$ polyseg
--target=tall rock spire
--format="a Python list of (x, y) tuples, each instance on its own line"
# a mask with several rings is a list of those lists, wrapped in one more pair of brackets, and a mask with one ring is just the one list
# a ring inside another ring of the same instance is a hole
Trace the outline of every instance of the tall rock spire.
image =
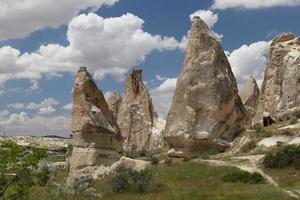
[(241, 100), (238, 94), (237, 84), (229, 63), (223, 49), (213, 35), (206, 24), (198, 17), (194, 17), (193, 20), (183, 68), (178, 78), (175, 92), (170, 110), (168, 114), (164, 133), (164, 137), (170, 148), (174, 148), (177, 151), (181, 151), (187, 156), (196, 156), (202, 152), (213, 148), (221, 150), (229, 146), (229, 142), (240, 132), (244, 129), (245, 126), (249, 126), (249, 118)]
[(253, 118), (257, 110), (259, 97), (260, 93), (257, 83), (254, 77), (250, 76), (245, 85), (243, 89), (240, 94), (241, 98), (242, 101), (249, 114), (251, 118)]
[(152, 100), (143, 82), (142, 75), (142, 70), (138, 69), (134, 69), (132, 73), (129, 76), (126, 82), (125, 91), (119, 111), (118, 116), (118, 124), (120, 128), (122, 135), (124, 139), (123, 147), (124, 151), (129, 152), (138, 152), (144, 150), (149, 151), (156, 150), (163, 145), (163, 139), (161, 131), (156, 126), (158, 119), (152, 103)]
[(88, 169), (92, 166), (109, 166), (118, 161), (120, 157), (119, 152), (122, 152), (122, 138), (117, 124), (112, 112), (110, 110), (101, 91), (97, 87), (91, 76), (86, 69), (86, 67), (81, 67), (75, 77), (73, 88), (73, 101), (72, 124), (72, 130), (73, 134), (71, 151), (67, 159), (70, 164), (70, 171), (67, 183), (71, 184), (78, 175), (87, 168)]
[[(291, 33), (287, 33), (278, 36), (274, 39), (270, 47), (268, 64), (265, 70), (264, 77), (261, 89), (261, 94), (259, 102), (258, 111), (253, 121), (253, 125), (268, 125), (273, 120), (277, 121), (291, 117), (295, 112), (300, 111), (300, 67), (299, 69), (300, 61), (300, 38)], [(267, 120), (268, 118), (272, 120)]]

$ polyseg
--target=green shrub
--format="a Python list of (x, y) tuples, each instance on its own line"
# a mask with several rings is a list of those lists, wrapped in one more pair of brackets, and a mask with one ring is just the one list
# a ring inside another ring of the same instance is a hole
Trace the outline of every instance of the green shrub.
[(240, 182), (248, 184), (257, 184), (264, 183), (265, 181), (264, 177), (259, 173), (257, 172), (252, 173), (238, 169), (238, 170), (231, 171), (226, 173), (223, 177), (223, 181), (228, 182)]
[(140, 151), (128, 152), (124, 155), (127, 155), (125, 156), (130, 158), (143, 157), (149, 157), (153, 156), (153, 152), (144, 150), (142, 150)]
[(299, 166), (300, 152), (300, 146), (294, 145), (288, 145), (282, 147), (275, 152), (269, 152), (264, 158), (263, 163), (264, 167), (269, 168), (280, 168), (294, 165), (295, 167)]
[(150, 159), (152, 165), (157, 165), (159, 163), (159, 159), (157, 157), (153, 156), (151, 156)]
[(146, 193), (151, 192), (157, 189), (159, 186), (148, 169), (139, 172), (129, 169), (123, 168), (125, 167), (121, 167), (117, 170), (117, 174), (112, 178), (111, 183), (112, 190), (116, 193), (124, 193), (131, 192), (142, 193)]
[(173, 161), (172, 159), (168, 157), (165, 161), (164, 159), (164, 164), (168, 166), (172, 165)]

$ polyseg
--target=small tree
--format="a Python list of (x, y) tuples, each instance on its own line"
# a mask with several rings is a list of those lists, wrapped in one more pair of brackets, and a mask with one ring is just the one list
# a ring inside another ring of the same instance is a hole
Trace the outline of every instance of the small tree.
[(38, 149), (34, 149), (31, 151), (29, 151), (24, 148), (19, 146), (11, 140), (5, 140), (2, 144), (0, 151), (0, 199), (9, 199), (24, 200), (29, 199), (29, 195), (31, 187), (37, 184), (46, 184), (48, 175), (47, 177), (48, 172), (44, 172), (45, 174), (34, 175), (33, 171), (38, 168), (39, 161), (46, 158), (47, 154), (45, 150)]

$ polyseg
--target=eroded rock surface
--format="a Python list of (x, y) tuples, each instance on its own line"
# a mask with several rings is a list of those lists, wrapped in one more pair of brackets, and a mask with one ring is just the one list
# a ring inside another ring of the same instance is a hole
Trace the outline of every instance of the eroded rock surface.
[(182, 152), (187, 156), (196, 156), (204, 151), (208, 151), (214, 149), (221, 150), (229, 146), (229, 142), (241, 131), (250, 124), (247, 112), (238, 94), (237, 84), (229, 63), (223, 49), (211, 32), (206, 24), (198, 17), (194, 17), (191, 30), (183, 68), (178, 79), (176, 88), (171, 107), (167, 117), (166, 127), (164, 131), (164, 137), (170, 148), (173, 148), (175, 152)]
[(258, 86), (254, 77), (250, 77), (245, 84), (244, 88), (243, 89), (240, 94), (241, 99), (250, 116), (250, 118), (253, 118), (256, 112), (258, 105), (259, 96), (260, 92)]
[(81, 170), (86, 167), (93, 166), (109, 166), (118, 161), (120, 157), (118, 152), (122, 152), (122, 138), (112, 112), (110, 111), (102, 93), (97, 87), (91, 76), (87, 71), (85, 67), (81, 67), (76, 75), (73, 87), (73, 101), (72, 124), (72, 128), (73, 136), (71, 152), (69, 152), (68, 162), (70, 163), (70, 173), (68, 182), (72, 183), (76, 171)]
[(258, 111), (253, 121), (253, 125), (262, 124), (267, 125), (269, 124), (264, 124), (264, 119), (268, 118), (268, 117), (275, 121), (287, 118), (294, 114), (296, 112), (300, 110), (300, 66), (300, 38), (298, 38), (291, 33), (287, 33), (279, 36), (274, 39), (270, 47), (268, 64), (265, 70), (263, 83), (261, 89), (261, 94), (259, 102)]
[(112, 91), (114, 92), (111, 92), (107, 98), (107, 102), (110, 110), (111, 110), (113, 114), (115, 119), (117, 120), (118, 115), (122, 100), (122, 98), (120, 94), (116, 91)]
[(122, 135), (124, 139), (123, 147), (124, 151), (129, 152), (137, 152), (145, 150), (150, 151), (156, 150), (162, 147), (163, 145), (162, 128), (163, 126), (160, 118), (158, 118), (153, 106), (151, 97), (144, 85), (142, 78), (142, 70), (138, 69), (134, 69), (128, 78), (126, 82), (125, 91), (120, 108), (118, 115), (118, 124), (120, 128)]

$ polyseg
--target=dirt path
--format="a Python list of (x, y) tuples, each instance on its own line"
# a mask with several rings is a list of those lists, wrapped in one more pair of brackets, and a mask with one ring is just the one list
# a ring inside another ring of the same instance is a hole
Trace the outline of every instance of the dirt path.
[(292, 191), (283, 189), (279, 187), (277, 182), (270, 176), (265, 173), (260, 167), (259, 165), (261, 160), (264, 156), (265, 155), (257, 155), (253, 156), (233, 157), (225, 161), (223, 160), (211, 160), (195, 159), (191, 161), (196, 162), (206, 163), (213, 166), (233, 166), (252, 173), (253, 172), (257, 172), (261, 174), (268, 182), (281, 190), (286, 193), (290, 196), (297, 199), (300, 199), (300, 191)]

